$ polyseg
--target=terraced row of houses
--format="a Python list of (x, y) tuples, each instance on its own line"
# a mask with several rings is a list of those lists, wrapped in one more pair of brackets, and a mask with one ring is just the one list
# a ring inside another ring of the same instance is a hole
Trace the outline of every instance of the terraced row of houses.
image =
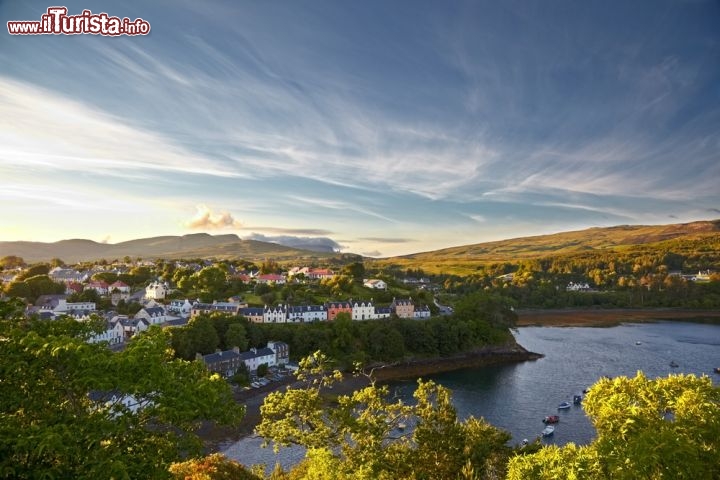
[(431, 314), (429, 307), (425, 305), (415, 305), (411, 298), (406, 299), (396, 299), (388, 306), (378, 306), (373, 304), (372, 300), (346, 301), (331, 302), (321, 305), (294, 305), (282, 304), (275, 306), (253, 307), (244, 306), (238, 307), (235, 313), (243, 316), (253, 323), (307, 323), (321, 321), (333, 321), (341, 313), (348, 313), (352, 320), (361, 321), (388, 318), (394, 314), (401, 318), (411, 318), (420, 319), (429, 318)]
[(217, 373), (225, 377), (230, 377), (235, 375), (243, 362), (249, 372), (255, 372), (260, 365), (265, 364), (269, 367), (287, 365), (289, 361), (289, 347), (286, 343), (278, 341), (269, 341), (266, 347), (260, 348), (253, 348), (247, 351), (242, 352), (236, 347), (224, 351), (218, 350), (214, 353), (206, 355), (197, 354), (196, 359), (204, 362), (209, 371)]

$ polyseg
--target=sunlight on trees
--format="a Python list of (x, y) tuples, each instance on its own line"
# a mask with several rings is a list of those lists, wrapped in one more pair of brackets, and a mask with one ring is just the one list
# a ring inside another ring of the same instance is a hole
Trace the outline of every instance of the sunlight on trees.
[(580, 447), (570, 444), (563, 447), (546, 447), (533, 455), (513, 457), (509, 465), (508, 480), (543, 479), (689, 479), (711, 479), (720, 477), (720, 389), (714, 387), (710, 378), (691, 375), (671, 375), (665, 378), (649, 379), (639, 372), (635, 378), (602, 379), (591, 388), (583, 404), (597, 431), (597, 438), (588, 446)]

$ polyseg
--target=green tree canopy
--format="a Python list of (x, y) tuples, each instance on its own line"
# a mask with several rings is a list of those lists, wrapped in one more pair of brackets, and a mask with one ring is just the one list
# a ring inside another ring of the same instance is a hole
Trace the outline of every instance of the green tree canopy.
[(243, 410), (234, 401), (226, 383), (216, 376), (210, 376), (202, 364), (174, 359), (168, 344), (168, 333), (154, 327), (132, 340), (124, 351), (113, 353), (103, 344), (91, 344), (86, 341), (93, 332), (94, 322), (86, 324), (67, 317), (53, 322), (21, 318), (18, 304), (0, 301), (0, 410), (0, 478), (164, 478), (169, 476), (168, 465), (186, 455), (197, 456), (200, 452), (200, 442), (194, 433), (203, 419), (232, 423), (240, 418)]
[(671, 375), (665, 378), (649, 379), (639, 372), (635, 378), (602, 379), (591, 388), (583, 404), (597, 431), (597, 438), (588, 446), (580, 447), (570, 444), (563, 447), (547, 447), (532, 455), (515, 457), (509, 464), (508, 480), (549, 479), (676, 479), (720, 479), (720, 388), (714, 387), (710, 378), (691, 375)]

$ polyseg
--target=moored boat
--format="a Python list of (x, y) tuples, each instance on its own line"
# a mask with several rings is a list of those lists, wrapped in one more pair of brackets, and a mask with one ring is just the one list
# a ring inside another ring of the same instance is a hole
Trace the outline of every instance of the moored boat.
[(572, 406), (571, 405), (569, 402), (565, 401), (561, 403), (560, 403), (557, 408), (560, 409), (568, 409)]
[(548, 415), (550, 416), (546, 416), (543, 420), (543, 422), (547, 424), (551, 424), (558, 423), (560, 419), (558, 415)]
[(677, 368), (679, 366), (675, 361), (671, 361), (669, 365), (669, 366), (673, 368)]
[(580, 405), (582, 402), (582, 395), (578, 394), (577, 394), (573, 396), (573, 403), (576, 405)]
[(548, 437), (554, 434), (555, 427), (548, 425), (543, 429), (542, 434), (543, 437)]

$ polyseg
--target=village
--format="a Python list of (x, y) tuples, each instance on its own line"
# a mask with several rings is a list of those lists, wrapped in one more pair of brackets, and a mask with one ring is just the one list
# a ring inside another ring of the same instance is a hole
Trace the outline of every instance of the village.
[[(49, 269), (46, 276), (56, 284), (64, 286), (64, 293), (39, 295), (35, 301), (27, 306), (26, 313), (45, 320), (52, 320), (65, 316), (84, 322), (94, 318), (105, 322), (106, 329), (88, 339), (90, 343), (104, 342), (114, 350), (122, 349), (127, 341), (154, 325), (164, 328), (182, 327), (200, 315), (209, 315), (217, 313), (243, 317), (249, 322), (271, 324), (298, 324), (316, 322), (332, 322), (342, 313), (354, 321), (388, 319), (393, 316), (406, 319), (428, 319), (432, 314), (430, 307), (411, 298), (393, 298), (390, 303), (377, 304), (371, 299), (329, 300), (323, 303), (280, 303), (252, 306), (239, 295), (202, 302), (197, 298), (183, 298), (180, 290), (158, 276), (139, 286), (133, 287), (119, 279), (109, 283), (102, 278), (116, 278), (136, 268), (137, 264), (115, 264), (110, 265), (98, 265), (85, 269), (62, 265)], [(264, 347), (241, 352), (237, 347), (204, 355), (198, 354), (196, 358), (204, 361), (210, 371), (228, 378), (234, 376), (243, 362), (248, 372), (255, 373), (261, 364), (271, 368), (287, 366), (289, 357), (289, 346), (283, 342), (271, 341)], [(328, 268), (294, 267), (283, 273), (262, 273), (258, 270), (232, 271), (226, 276), (251, 288), (261, 285), (264, 291), (289, 284), (316, 284), (334, 279), (338, 274)], [(362, 288), (372, 291), (387, 293), (388, 287), (386, 281), (375, 277), (362, 280)], [(200, 272), (213, 266), (207, 264), (193, 265), (178, 261), (176, 266)], [(120, 313), (114, 308), (99, 308), (98, 302), (111, 307), (135, 304), (134, 313)], [(423, 288), (430, 284), (427, 279), (404, 278), (404, 283)], [(9, 272), (5, 270), (2, 279), (7, 285), (16, 278), (20, 271)], [(155, 264), (146, 261), (144, 267), (155, 273)], [(443, 306), (441, 313), (449, 314), (452, 310)], [(97, 297), (98, 301), (78, 300)]]

